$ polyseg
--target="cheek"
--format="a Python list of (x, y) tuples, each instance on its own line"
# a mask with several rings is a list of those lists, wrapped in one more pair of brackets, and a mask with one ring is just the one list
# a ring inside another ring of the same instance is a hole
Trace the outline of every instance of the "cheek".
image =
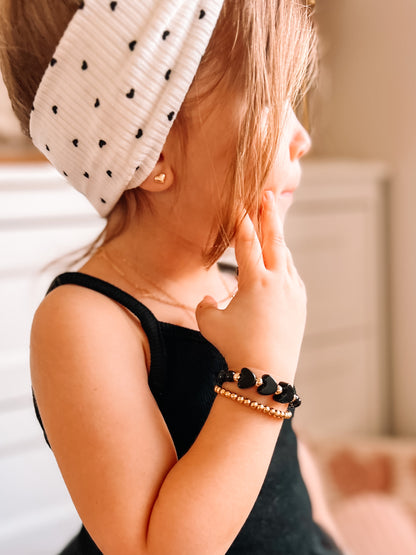
[(286, 186), (288, 180), (287, 175), (281, 168), (275, 166), (269, 175), (264, 186), (264, 190), (270, 190), (273, 194), (275, 198), (276, 203), (279, 209), (279, 213), (280, 213), (282, 217), (290, 205), (292, 201), (292, 195), (288, 195), (284, 190)]

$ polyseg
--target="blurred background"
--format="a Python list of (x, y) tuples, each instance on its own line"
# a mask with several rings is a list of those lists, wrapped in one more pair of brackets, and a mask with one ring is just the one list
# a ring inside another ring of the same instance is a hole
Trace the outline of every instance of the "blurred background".
[[(300, 435), (309, 446), (317, 463), (331, 508), (351, 553), (383, 555), (398, 547), (403, 555), (416, 554), (416, 412), (413, 398), (416, 387), (416, 288), (416, 185), (416, 65), (411, 57), (416, 48), (416, 3), (412, 0), (403, 0), (395, 6), (384, 0), (319, 0), (315, 13), (321, 36), (321, 74), (318, 89), (313, 93), (311, 118), (314, 147), (304, 164), (304, 178), (286, 225), (287, 240), (308, 290), (308, 321), (297, 381), (304, 402), (294, 421)], [(65, 265), (43, 272), (39, 271), (48, 261), (92, 240), (103, 225), (82, 196), (71, 190), (22, 137), (10, 107), (4, 85), (0, 82), (0, 295), (2, 306), (0, 328), (0, 549), (2, 555), (55, 555), (80, 524), (59, 474), (54, 458), (44, 443), (32, 409), (29, 370), (29, 335), (31, 319), (53, 276), (65, 269)]]

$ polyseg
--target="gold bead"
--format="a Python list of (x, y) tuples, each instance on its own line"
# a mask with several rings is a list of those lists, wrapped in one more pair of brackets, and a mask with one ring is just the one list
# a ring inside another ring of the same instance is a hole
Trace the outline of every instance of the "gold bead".
[(276, 409), (272, 408), (270, 410), (270, 414), (273, 416), (277, 415), (276, 414)]
[(256, 378), (256, 387), (258, 387), (262, 385), (263, 383), (263, 382), (262, 378)]
[(220, 393), (222, 395), (224, 395), (226, 391), (224, 388), (221, 388)]
[(236, 393), (231, 393), (230, 398), (234, 400), (236, 400), (238, 396)]
[(286, 419), (290, 419), (292, 417), (292, 413), (291, 411), (287, 411), (285, 418)]
[(250, 407), (254, 409), (257, 409), (258, 403), (256, 401), (252, 401), (250, 404)]
[(275, 394), (278, 395), (282, 393), (283, 389), (279, 384), (278, 386)]
[(230, 398), (231, 396), (231, 392), (227, 390), (226, 390), (224, 395), (226, 398)]
[(258, 411), (263, 411), (265, 407), (264, 406), (263, 404), (258, 404), (256, 408), (257, 408)]
[(233, 378), (234, 382), (238, 382), (238, 381), (240, 377), (240, 373), (234, 373)]
[(265, 406), (264, 408), (264, 412), (268, 414), (269, 414), (272, 409), (268, 406)]
[(243, 402), (244, 405), (249, 406), (251, 405), (251, 400), (247, 398), (245, 398)]
[(244, 397), (242, 396), (237, 396), (237, 402), (242, 403), (244, 402)]

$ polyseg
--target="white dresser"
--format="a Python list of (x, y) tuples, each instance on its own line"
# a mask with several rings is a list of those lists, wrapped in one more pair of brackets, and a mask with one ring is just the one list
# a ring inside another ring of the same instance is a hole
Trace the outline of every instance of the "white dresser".
[(304, 179), (287, 219), (286, 239), (293, 253), (297, 268), (306, 285), (308, 294), (308, 319), (297, 378), (297, 388), (304, 401), (294, 420), (297, 426), (311, 435), (367, 434), (388, 432), (389, 410), (394, 410), (394, 399), (386, 400), (390, 382), (388, 315), (388, 224), (386, 216), (387, 182), (386, 170), (381, 164), (346, 161), (316, 161), (304, 164)]
[[(304, 403), (296, 417), (297, 426), (313, 434), (374, 433), (385, 430), (385, 397), (388, 384), (388, 354), (386, 306), (387, 302), (386, 266), (385, 173), (381, 166), (367, 163), (311, 161), (304, 165), (304, 181), (288, 218), (286, 235), (297, 265), (308, 289), (308, 323), (297, 381)], [(54, 170), (41, 164), (26, 166), (0, 166), (0, 297), (1, 301), (0, 346), (0, 555), (55, 555), (78, 528), (79, 522), (52, 456), (44, 441), (32, 409), (28, 357), (29, 334), (32, 315), (51, 280), (62, 268), (56, 268), (40, 275), (40, 267), (63, 252), (90, 242), (98, 233), (103, 225), (83, 197), (68, 187)]]
[(29, 341), (31, 320), (35, 309), (42, 298), (56, 270), (40, 273), (40, 268), (48, 262), (66, 252), (86, 243), (95, 237), (102, 225), (84, 198), (70, 189), (51, 167), (41, 164), (23, 166), (0, 166), (0, 300), (1, 304), (0, 337), (0, 555), (56, 555), (79, 526), (79, 521), (58, 471), (55, 459), (44, 441), (32, 407), (29, 366)]

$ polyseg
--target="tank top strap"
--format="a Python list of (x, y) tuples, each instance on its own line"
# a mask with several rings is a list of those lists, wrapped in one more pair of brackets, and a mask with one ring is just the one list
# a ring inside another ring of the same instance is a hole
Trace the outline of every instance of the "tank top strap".
[(59, 275), (54, 279), (46, 293), (47, 294), (59, 286), (67, 284), (71, 284), (85, 287), (100, 293), (108, 297), (127, 309), (138, 318), (149, 342), (151, 355), (151, 363), (149, 375), (149, 386), (156, 398), (162, 396), (164, 391), (167, 377), (166, 355), (166, 351), (160, 324), (152, 312), (144, 305), (131, 295), (111, 284), (105, 281), (81, 272), (66, 272)]

